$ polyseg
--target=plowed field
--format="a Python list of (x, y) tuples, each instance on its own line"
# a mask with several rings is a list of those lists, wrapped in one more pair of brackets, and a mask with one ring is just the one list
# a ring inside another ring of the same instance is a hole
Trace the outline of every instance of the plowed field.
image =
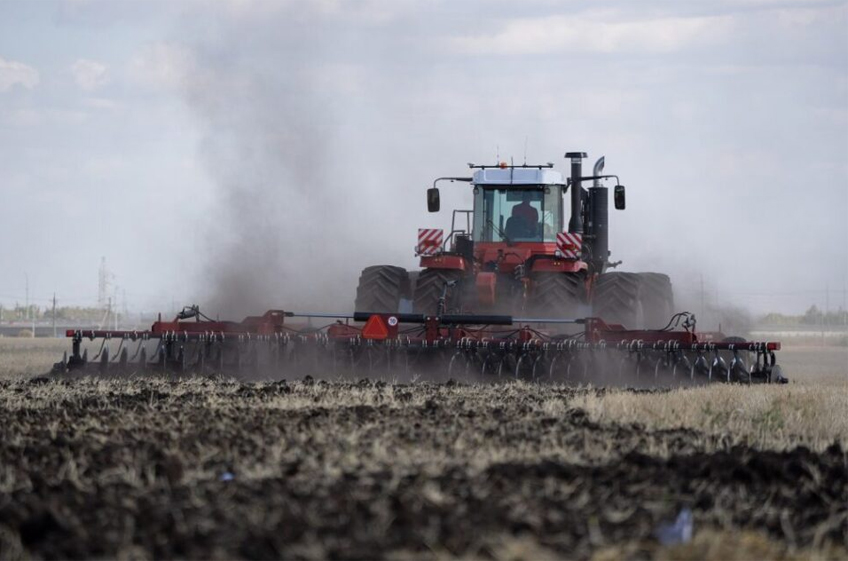
[[(586, 558), (772, 558), (845, 557), (848, 540), (848, 457), (845, 450), (848, 388), (844, 381), (844, 353), (836, 355), (819, 385), (813, 377), (782, 387), (707, 387), (654, 392), (517, 384), (467, 385), (459, 383), (395, 385), (383, 383), (300, 380), (246, 384), (217, 380), (106, 380), (8, 376), (0, 384), (0, 559), (109, 557), (172, 558)], [(692, 512), (694, 536), (688, 543), (662, 545), (655, 536), (658, 526), (673, 522), (681, 511)]]

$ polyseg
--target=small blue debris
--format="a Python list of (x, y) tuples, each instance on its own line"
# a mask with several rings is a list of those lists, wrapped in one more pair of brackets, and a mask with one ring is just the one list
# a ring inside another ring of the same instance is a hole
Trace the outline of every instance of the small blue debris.
[(692, 511), (685, 506), (678, 515), (674, 523), (670, 524), (666, 523), (659, 524), (654, 533), (655, 537), (665, 546), (687, 543), (691, 541), (693, 534), (693, 516)]
[(221, 482), (222, 481), (226, 482), (234, 480), (235, 478), (234, 474), (230, 472), (223, 472), (219, 478)]

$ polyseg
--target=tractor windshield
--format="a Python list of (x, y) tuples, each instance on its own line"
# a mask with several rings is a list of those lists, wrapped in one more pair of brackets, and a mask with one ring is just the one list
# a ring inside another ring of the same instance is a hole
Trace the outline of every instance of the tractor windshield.
[(499, 242), (508, 240), (522, 242), (556, 242), (556, 233), (562, 230), (561, 210), (562, 200), (560, 186), (536, 186), (500, 188), (487, 188), (478, 185), (475, 189), (474, 212), (474, 240), (481, 242)]

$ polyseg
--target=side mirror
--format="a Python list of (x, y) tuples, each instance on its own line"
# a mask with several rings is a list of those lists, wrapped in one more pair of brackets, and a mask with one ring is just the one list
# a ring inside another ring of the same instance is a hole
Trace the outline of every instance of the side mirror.
[(428, 211), (432, 213), (440, 211), (440, 196), (439, 189), (435, 187), (427, 189), (427, 201)]
[(614, 188), (614, 205), (617, 210), (621, 210), (625, 209), (626, 205), (625, 198), (625, 187), (622, 185), (616, 185)]

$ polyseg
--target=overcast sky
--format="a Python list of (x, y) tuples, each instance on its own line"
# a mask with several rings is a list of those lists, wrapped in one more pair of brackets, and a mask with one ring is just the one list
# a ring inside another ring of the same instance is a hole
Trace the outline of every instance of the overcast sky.
[(104, 2), (93, 0), (18, 2), (0, 0), (0, 304), (23, 303), (28, 275), (31, 300), (44, 306), (55, 290), (61, 304), (92, 305), (96, 302), (99, 260), (104, 257), (131, 310), (153, 310), (202, 301), (215, 311), (273, 308), (351, 309), (356, 278), (362, 266), (384, 262), (416, 267), (413, 251), (417, 227), (450, 226), (449, 208), (470, 206), (468, 185), (445, 185), (441, 214), (426, 214), (424, 191), (436, 176), (466, 174), (465, 162), (494, 162), (496, 157), (553, 163), (566, 172), (565, 151), (585, 150), (593, 162), (600, 154), (628, 188), (628, 210), (612, 213), (611, 250), (627, 270), (670, 271), (679, 295), (697, 297), (702, 274), (710, 297), (759, 311), (801, 312), (814, 302), (824, 307), (828, 287), (831, 309), (843, 304), (848, 264), (848, 10), (847, 2), (747, 0), (605, 2), (587, 1), (326, 1)]

